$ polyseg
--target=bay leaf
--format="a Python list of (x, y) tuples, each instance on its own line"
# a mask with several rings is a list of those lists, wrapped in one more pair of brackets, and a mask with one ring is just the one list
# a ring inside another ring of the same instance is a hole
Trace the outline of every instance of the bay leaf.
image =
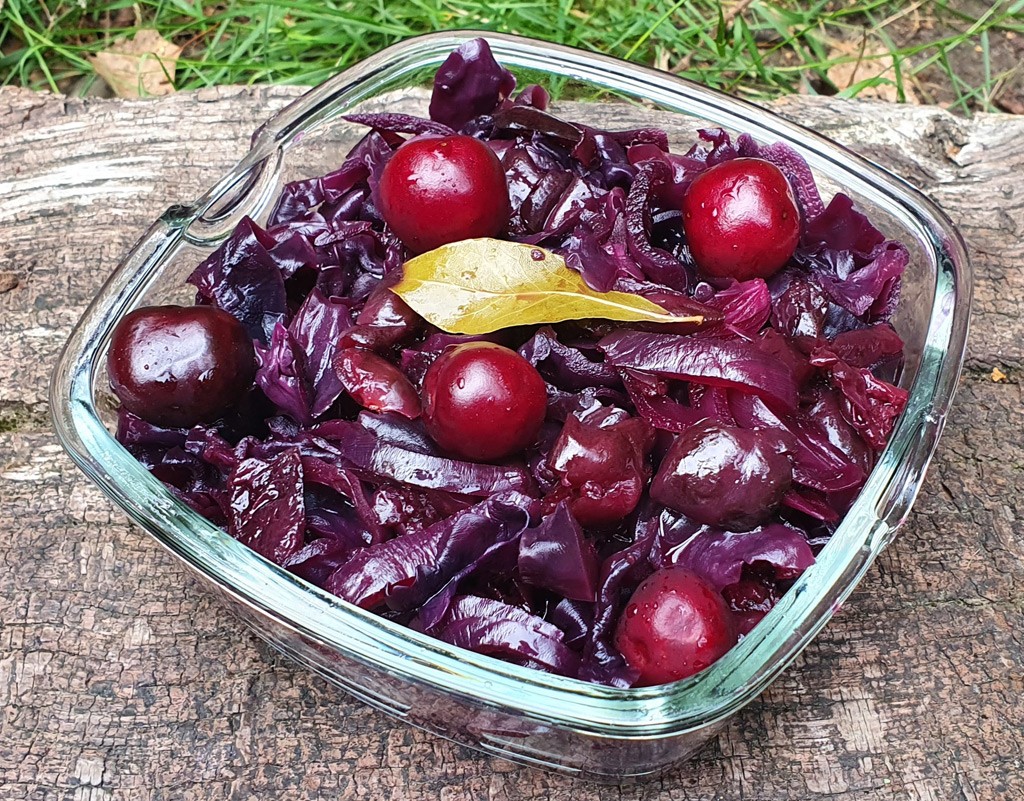
[(569, 268), (560, 256), (539, 247), (494, 239), (482, 238), (458, 241), (414, 257), (404, 264), (402, 278), (391, 290), (427, 321), (449, 333), (480, 335), (515, 326), (547, 324), (577, 319), (603, 319), (624, 322), (685, 323), (700, 324), (703, 316), (675, 316), (640, 295), (616, 291), (599, 292), (586, 285), (579, 273)]

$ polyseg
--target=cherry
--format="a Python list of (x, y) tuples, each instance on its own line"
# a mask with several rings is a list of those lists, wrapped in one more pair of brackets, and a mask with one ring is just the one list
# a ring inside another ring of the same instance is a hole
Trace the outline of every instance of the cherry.
[(669, 448), (651, 484), (650, 498), (686, 515), (696, 522), (736, 531), (749, 531), (765, 520), (779, 503), (792, 482), (792, 463), (773, 438), (765, 432), (736, 428), (704, 420), (680, 434)]
[(538, 371), (515, 351), (490, 342), (469, 342), (449, 348), (436, 359), (425, 374), (422, 389), (423, 419), (428, 433), (444, 449), (463, 458), (481, 461), (497, 460), (524, 449), (536, 439), (546, 413), (546, 386)]
[(127, 410), (156, 425), (168, 427), (188, 427), (214, 421), (239, 399), (252, 384), (255, 373), (255, 357), (252, 342), (241, 323), (230, 314), (212, 306), (157, 306), (140, 308), (126, 315), (114, 329), (107, 360), (108, 374), (113, 391)]
[(621, 424), (605, 427), (584, 424), (577, 417), (569, 415), (550, 453), (548, 467), (560, 477), (560, 485), (553, 493), (553, 500), (566, 499), (575, 518), (582, 526), (602, 526), (618, 522), (635, 509), (641, 498), (645, 484), (644, 453), (641, 446), (634, 442), (625, 426)]
[(683, 567), (669, 567), (658, 570), (641, 583), (631, 597), (618, 623), (615, 635), (615, 644), (629, 666), (640, 673), (636, 686), (647, 686), (672, 682), (695, 674), (708, 667), (728, 651), (737, 641), (738, 635), (735, 621), (723, 597), (697, 573)]
[(487, 145), (471, 136), (451, 135), (441, 137), (427, 136), (411, 139), (398, 148), (386, 164), (379, 181), (379, 201), (381, 214), (387, 224), (409, 250), (419, 254), (461, 239), (497, 236), (507, 225), (511, 212), (505, 172), (498, 158)]
[(737, 158), (717, 164), (699, 175), (689, 186), (682, 200), (683, 226), (693, 258), (701, 272), (713, 277), (730, 277), (740, 280), (770, 277), (788, 262), (795, 250), (800, 236), (800, 217), (791, 187), (783, 173), (770, 162), (754, 158)]

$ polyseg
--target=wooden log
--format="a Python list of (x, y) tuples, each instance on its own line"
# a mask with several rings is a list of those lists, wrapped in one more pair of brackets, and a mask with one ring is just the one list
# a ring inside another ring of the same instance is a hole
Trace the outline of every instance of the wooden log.
[[(243, 154), (254, 127), (301, 90), (217, 88), (145, 102), (74, 100), (10, 89), (0, 89), (0, 514), (6, 522), (0, 551), (6, 570), (0, 589), (0, 799), (245, 799), (249, 798), (452, 799), (756, 799), (760, 801), (817, 798), (993, 801), (1024, 797), (1024, 614), (1021, 397), (1024, 227), (1024, 119), (981, 115), (967, 122), (937, 109), (806, 98), (781, 100), (774, 109), (840, 140), (919, 186), (942, 205), (964, 233), (974, 258), (978, 290), (967, 370), (942, 444), (911, 520), (834, 621), (767, 693), (741, 713), (698, 758), (653, 781), (614, 790), (532, 771), (451, 745), (372, 711), (277, 655), (237, 626), (145, 533), (130, 524), (62, 454), (50, 430), (45, 399), (49, 371), (70, 328), (127, 248), (166, 206), (193, 198)], [(996, 366), (1008, 379), (993, 381)]]

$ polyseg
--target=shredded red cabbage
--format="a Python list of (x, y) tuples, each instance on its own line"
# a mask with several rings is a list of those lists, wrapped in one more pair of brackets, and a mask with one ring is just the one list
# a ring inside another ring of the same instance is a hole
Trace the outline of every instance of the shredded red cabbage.
[[(371, 129), (332, 173), (285, 185), (265, 229), (248, 218), (190, 276), (199, 303), (216, 305), (238, 318), (254, 340), (259, 365), (253, 390), (218, 423), (189, 430), (162, 429), (121, 410), (117, 439), (183, 501), (261, 555), (349, 601), (469, 650), (587, 681), (628, 687), (638, 678), (613, 645), (615, 627), (631, 591), (656, 569), (677, 564), (699, 573), (725, 597), (743, 632), (749, 631), (814, 559), (865, 481), (907, 400), (907, 393), (885, 380), (899, 370), (904, 344), (887, 320), (895, 308), (909, 251), (880, 233), (844, 194), (823, 203), (809, 168), (793, 149), (709, 129), (686, 154), (672, 154), (661, 130), (604, 131), (557, 117), (543, 87), (517, 87), (480, 39), (453, 52), (437, 72), (427, 119), (400, 114), (358, 114), (346, 118)], [(408, 254), (377, 213), (376, 182), (393, 151), (409, 137), (458, 132), (477, 136), (493, 149), (506, 171), (512, 212), (507, 237), (554, 250), (595, 289), (639, 293), (672, 312), (704, 315), (704, 326), (651, 327), (594, 320), (496, 332), (483, 338), (515, 348), (541, 373), (548, 390), (548, 417), (534, 446), (493, 465), (452, 458), (431, 439), (420, 420), (419, 387), (427, 368), (446, 348), (468, 340), (432, 328), (390, 291)], [(778, 166), (792, 185), (802, 217), (802, 238), (791, 262), (768, 281), (702, 281), (689, 254), (678, 203), (692, 179), (711, 166), (739, 157), (760, 157)], [(792, 462), (792, 485), (753, 531), (726, 531), (702, 525), (650, 498), (650, 481), (678, 435), (706, 422), (758, 431)]]

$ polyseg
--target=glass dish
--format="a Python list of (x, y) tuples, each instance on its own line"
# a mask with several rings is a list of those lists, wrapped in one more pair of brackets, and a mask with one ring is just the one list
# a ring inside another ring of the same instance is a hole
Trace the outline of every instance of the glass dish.
[[(762, 692), (827, 622), (905, 520), (937, 442), (959, 374), (967, 332), (971, 289), (970, 268), (962, 240), (944, 214), (908, 184), (821, 136), (752, 105), (659, 72), (600, 56), (518, 37), (469, 32), (427, 35), (389, 48), (314, 89), (277, 114), (254, 133), (251, 150), (232, 171), (194, 203), (171, 207), (145, 234), (106, 283), (73, 332), (55, 370), (50, 396), (57, 434), (73, 459), (119, 506), (181, 560), (253, 630), (272, 645), (364, 701), (396, 717), (481, 750), (520, 762), (611, 781), (658, 772), (697, 750), (732, 715)], [(284, 181), (321, 174), (336, 165), (362, 132), (340, 118), (354, 109), (424, 112), (428, 96), (422, 88), (452, 49), (474, 36), (486, 36), (498, 60), (523, 78), (561, 87), (578, 99), (552, 108), (579, 122), (600, 118), (603, 127), (634, 127), (640, 123), (697, 127), (716, 126), (766, 142), (785, 141), (806, 157), (825, 195), (842, 187), (887, 235), (901, 240), (912, 250), (901, 305), (894, 323), (907, 343), (907, 359), (899, 383), (910, 391), (909, 404), (856, 503), (818, 559), (751, 634), (708, 670), (671, 685), (626, 690), (584, 683), (508, 664), (447, 645), (352, 606), (268, 562), (181, 504), (116, 442), (110, 432), (114, 403), (106, 383), (105, 356), (112, 330), (122, 315), (143, 304), (192, 301), (183, 277), (228, 234), (244, 214), (262, 222)]]

